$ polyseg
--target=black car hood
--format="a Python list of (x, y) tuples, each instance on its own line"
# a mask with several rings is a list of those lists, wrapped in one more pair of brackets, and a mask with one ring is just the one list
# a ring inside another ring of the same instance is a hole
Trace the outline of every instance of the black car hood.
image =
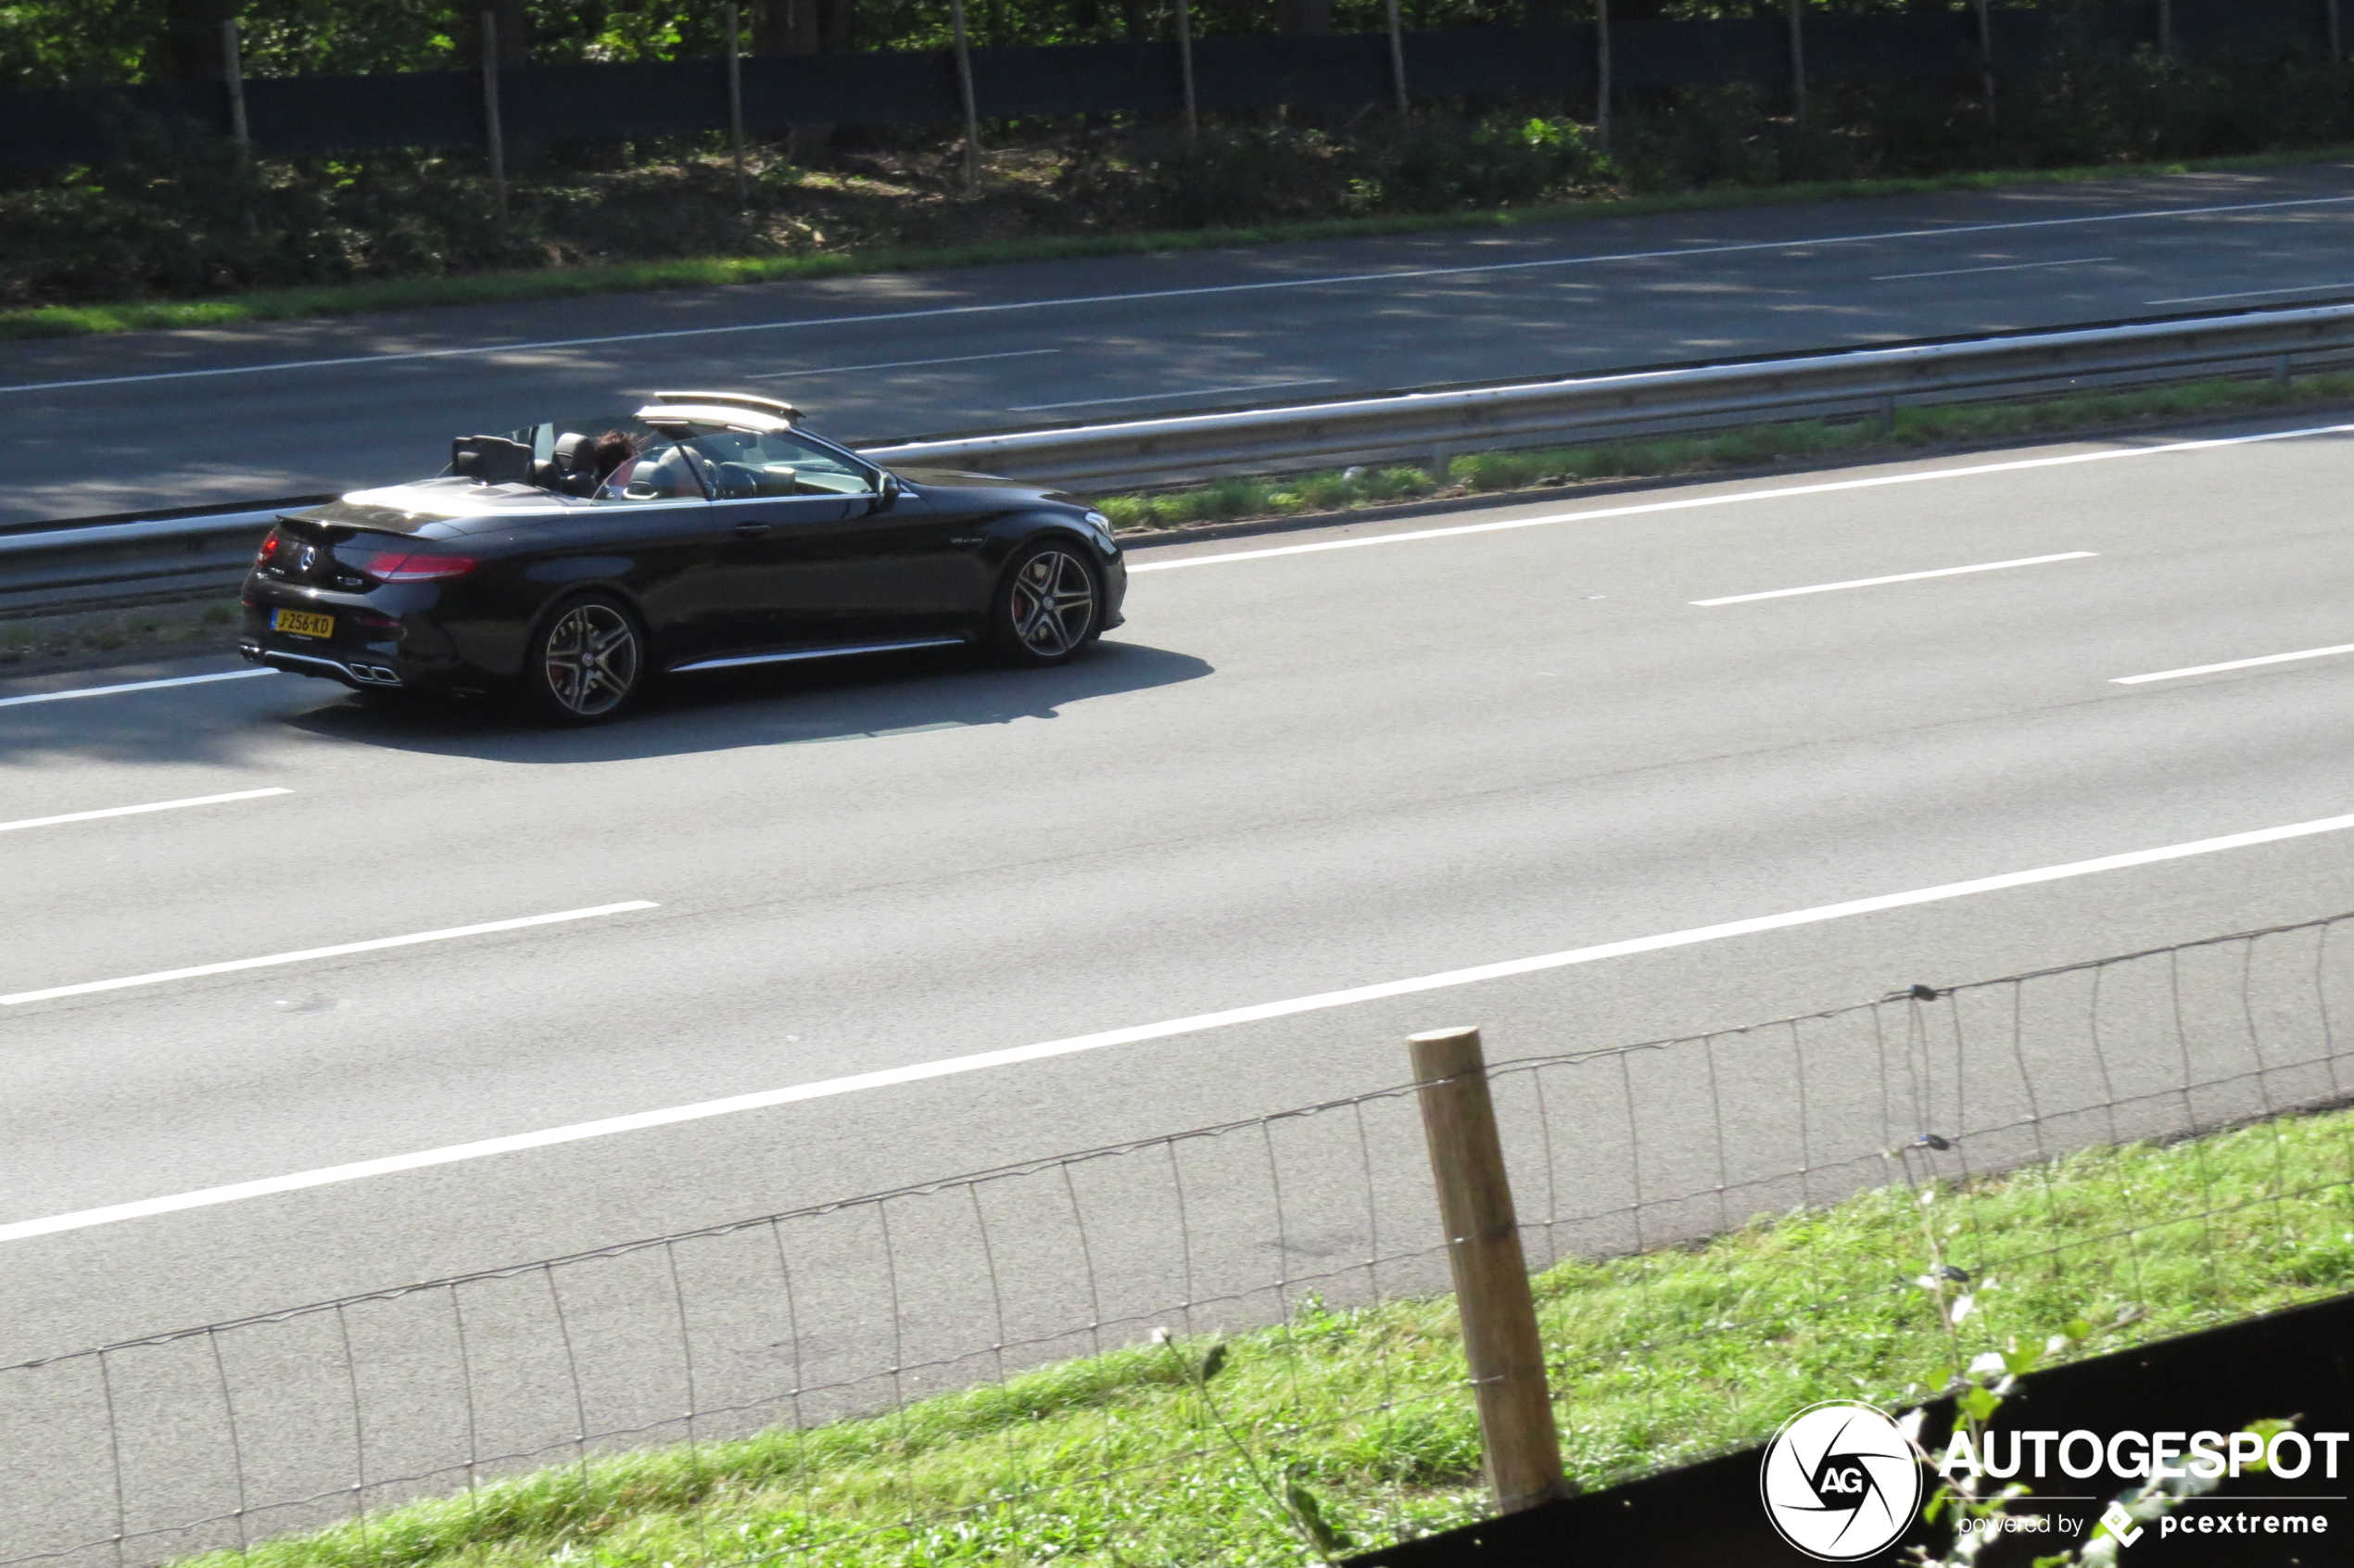
[(1034, 502), (1048, 502), (1082, 508), (1088, 504), (1083, 499), (1069, 493), (1040, 487), (1034, 483), (980, 474), (924, 468), (895, 468), (892, 471), (932, 500), (952, 505), (968, 505), (979, 510), (1004, 510)]

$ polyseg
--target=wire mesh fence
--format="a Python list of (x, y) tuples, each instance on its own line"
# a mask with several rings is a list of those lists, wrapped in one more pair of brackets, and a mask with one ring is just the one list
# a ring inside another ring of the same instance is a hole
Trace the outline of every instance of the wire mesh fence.
[[(1088, 1483), (1138, 1491), (1171, 1486), (1239, 1442), (1302, 1443), (1346, 1429), (1361, 1455), (1404, 1429), (1465, 1431), (1470, 1407), (1460, 1367), (1417, 1374), (1402, 1357), (1342, 1387), (1318, 1371), (1322, 1325), (1431, 1299), (1448, 1276), (1412, 1084), (1323, 1105), (517, 1266), (372, 1293), (0, 1368), (0, 1562), (129, 1568), (340, 1524), (342, 1562), (419, 1561), (413, 1499), (440, 1498), (435, 1540), (507, 1539), (523, 1474), (559, 1491), (626, 1454), (667, 1448), (668, 1485), (697, 1496), (704, 1469), (778, 1501), (775, 1529), (709, 1526), (661, 1561), (855, 1560), (862, 1532), (1019, 1528), (1071, 1475), (1003, 1473), (977, 1497), (864, 1495), (825, 1532), (844, 1421), (986, 1426), (971, 1401), (1050, 1366), (1160, 1377), (1152, 1332), (1211, 1337), (1269, 1327), (1273, 1418), (1240, 1440), (1196, 1416), (1159, 1433), (1120, 1433), (1116, 1410), (1098, 1421)], [(2354, 1197), (2347, 1158), (2281, 1157), (2261, 1180), (2198, 1171), (2133, 1199), (2125, 1219), (2017, 1222), (2018, 1173), (2059, 1170), (2081, 1150), (2158, 1143), (2342, 1103), (2354, 1064), (2354, 914), (1698, 1035), (1498, 1063), (1490, 1077), (1531, 1266), (1588, 1269), (1662, 1257), (1768, 1218), (1939, 1182), (1981, 1275), (2116, 1283), (2155, 1236), (2197, 1226), (2200, 1282), (2182, 1298), (2207, 1319), (2354, 1283), (2354, 1251), (2249, 1269), (2222, 1217)], [(1654, 1442), (1585, 1455), (1588, 1482), (1718, 1448), (1780, 1420), (1782, 1386), (1712, 1385), (1710, 1422), (1672, 1434), (1690, 1390), (1637, 1389), (1563, 1351), (1553, 1392), (1576, 1461), (1604, 1398), (1648, 1400)], [(1786, 1336), (1870, 1297), (1901, 1315), (1922, 1258), (1892, 1242), (1854, 1278), (1783, 1282), (1784, 1302), (1652, 1302), (1639, 1356), (1664, 1368), (1690, 1343)], [(1380, 1462), (1359, 1538), (1425, 1528), (1449, 1485), (1461, 1516), (1469, 1481)], [(2009, 1171), (2012, 1208), (1968, 1208), (1971, 1184)]]

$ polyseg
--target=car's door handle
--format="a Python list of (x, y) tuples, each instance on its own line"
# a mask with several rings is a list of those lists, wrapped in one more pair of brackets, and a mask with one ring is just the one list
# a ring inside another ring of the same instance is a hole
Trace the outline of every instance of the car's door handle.
[(737, 534), (746, 536), (757, 536), (769, 531), (773, 525), (766, 521), (749, 520), (735, 524), (734, 530)]

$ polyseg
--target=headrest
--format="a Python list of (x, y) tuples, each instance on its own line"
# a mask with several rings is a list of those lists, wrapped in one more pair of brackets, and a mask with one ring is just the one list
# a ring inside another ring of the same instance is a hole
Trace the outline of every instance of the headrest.
[(532, 466), (532, 449), (527, 445), (503, 437), (479, 435), (454, 438), (452, 444), (451, 473), (487, 484), (528, 483)]
[(552, 459), (559, 472), (568, 474), (583, 474), (593, 471), (595, 442), (591, 436), (576, 433), (568, 433), (559, 436), (553, 446)]
[(568, 433), (559, 437), (554, 444), (551, 460), (534, 462), (530, 468), (530, 483), (559, 494), (586, 499), (595, 497), (600, 487), (600, 476), (596, 471), (595, 441), (583, 434)]

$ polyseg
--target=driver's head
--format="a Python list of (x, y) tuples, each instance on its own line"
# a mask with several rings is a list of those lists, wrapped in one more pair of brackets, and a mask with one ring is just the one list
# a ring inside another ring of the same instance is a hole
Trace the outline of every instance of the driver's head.
[(595, 438), (593, 449), (595, 473), (601, 478), (608, 476), (637, 454), (638, 443), (632, 436), (619, 430), (607, 430)]

